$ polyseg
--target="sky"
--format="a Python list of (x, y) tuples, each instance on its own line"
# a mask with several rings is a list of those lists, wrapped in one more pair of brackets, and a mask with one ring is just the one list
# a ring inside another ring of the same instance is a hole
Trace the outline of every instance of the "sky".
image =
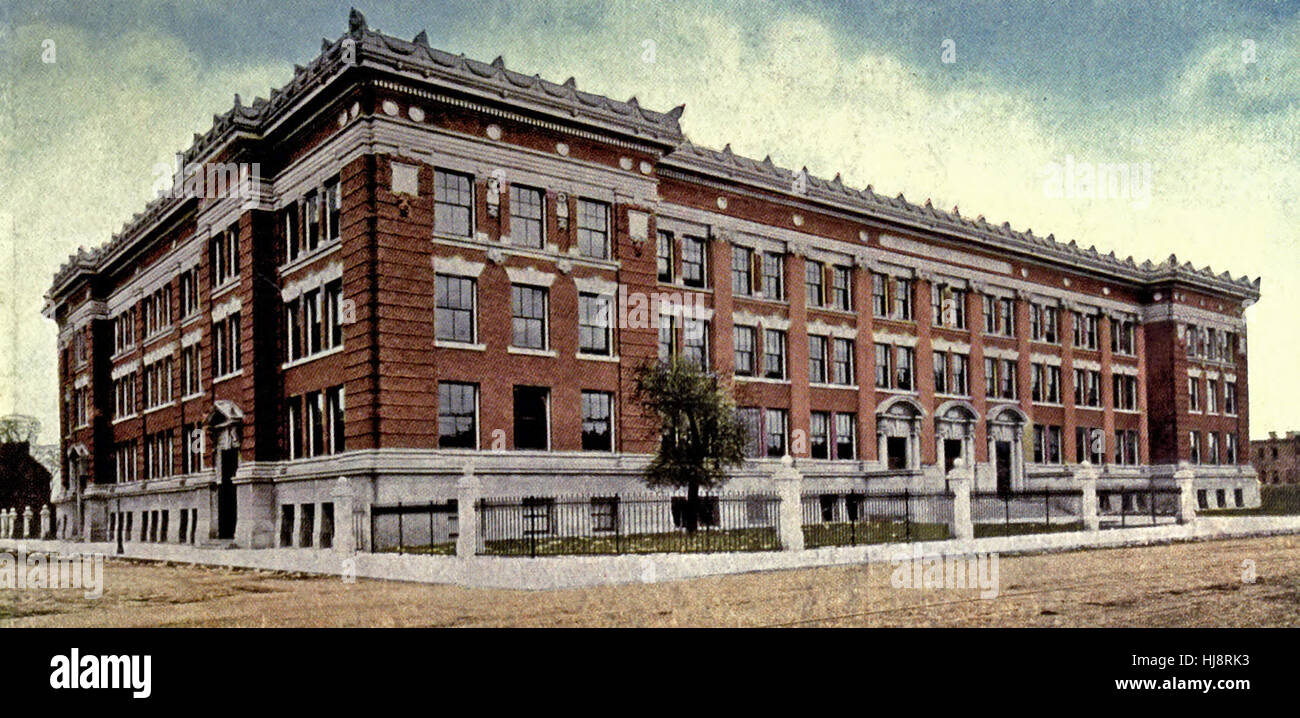
[[(1197, 266), (1262, 279), (1262, 300), (1247, 311), (1252, 438), (1300, 428), (1299, 325), (1287, 308), (1300, 305), (1300, 149), (1300, 2), (1267, 2), (767, 2), (747, 0), (473, 2), (371, 2), (358, 5), (372, 28), (409, 39), (425, 28), (432, 46), (487, 61), (502, 55), (509, 68), (559, 81), (574, 75), (580, 88), (663, 111), (685, 102), (682, 126), (690, 141), (773, 161), (876, 191), (951, 208), (1140, 261), (1176, 256)], [(56, 326), (39, 314), (53, 274), (72, 251), (102, 244), (149, 201), (159, 163), (168, 163), (240, 95), (246, 103), (289, 81), (294, 63), (304, 64), (347, 29), (348, 2), (18, 2), (0, 4), (0, 414), (20, 411), (43, 421), (43, 441), (57, 442)], [(1052, 181), (1066, 163), (1079, 167), (1124, 164), (1131, 181), (1101, 193)]]

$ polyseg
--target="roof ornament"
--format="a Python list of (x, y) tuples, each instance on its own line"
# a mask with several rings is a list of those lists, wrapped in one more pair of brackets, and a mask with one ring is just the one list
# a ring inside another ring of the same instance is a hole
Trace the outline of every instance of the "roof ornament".
[(505, 65), (503, 56), (499, 55), (492, 61), (491, 66), (500, 70), (505, 70)]
[(563, 83), (563, 86), (572, 89), (576, 89), (576, 81), (575, 77), (571, 76)]
[(361, 38), (368, 28), (364, 15), (354, 8), (351, 8), (349, 15), (349, 30), (348, 34), (357, 39)]
[(668, 111), (667, 115), (674, 120), (679, 120), (684, 112), (686, 106), (685, 104), (681, 104)]
[(414, 44), (428, 47), (429, 45), (427, 34), (426, 30), (422, 29), (415, 37), (413, 40)]

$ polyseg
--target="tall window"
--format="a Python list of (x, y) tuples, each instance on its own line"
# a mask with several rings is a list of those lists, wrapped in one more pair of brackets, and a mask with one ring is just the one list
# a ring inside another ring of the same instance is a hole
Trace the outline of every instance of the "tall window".
[(437, 340), (467, 343), (474, 343), (476, 335), (475, 309), (476, 301), (476, 281), (468, 277), (439, 274), (435, 276), (435, 335)]
[(933, 282), (931, 286), (932, 323), (936, 326), (958, 329), (966, 329), (965, 291), (940, 282)]
[(753, 269), (752, 250), (746, 247), (732, 245), (732, 265), (731, 269), (733, 294), (737, 296), (751, 296), (753, 292)]
[(579, 252), (584, 256), (602, 259), (609, 258), (610, 209), (608, 204), (581, 198), (578, 202), (578, 242)]
[(811, 383), (827, 383), (827, 338), (822, 336), (809, 335), (809, 379)]
[(439, 406), (438, 423), (440, 448), (460, 448), (473, 449), (478, 447), (477, 425), (478, 385), (467, 383), (440, 382), (438, 387), (439, 395)]
[(1031, 397), (1034, 402), (1057, 404), (1061, 403), (1060, 386), (1060, 366), (1048, 365), (1035, 363), (1031, 367), (1033, 383), (1031, 389)]
[(1224, 410), (1227, 415), (1235, 415), (1237, 412), (1237, 385), (1235, 381), (1225, 381), (1224, 387), (1225, 391), (1224, 402)]
[(672, 233), (662, 230), (658, 232), (656, 257), (657, 263), (657, 273), (658, 281), (668, 283), (673, 282), (674, 272), (674, 238)]
[(1090, 407), (1101, 407), (1100, 371), (1076, 368), (1074, 374), (1075, 404), (1079, 406)]
[(856, 458), (856, 415), (852, 413), (836, 413), (834, 427), (835, 435), (836, 459), (849, 460)]
[(1216, 413), (1218, 410), (1219, 382), (1214, 379), (1207, 379), (1206, 386), (1206, 409), (1207, 413)]
[(1113, 400), (1115, 409), (1128, 411), (1137, 410), (1137, 378), (1133, 376), (1113, 374)]
[(1101, 429), (1080, 426), (1076, 428), (1076, 462), (1087, 461), (1095, 466), (1104, 463), (1105, 457), (1104, 434)]
[(579, 352), (585, 354), (608, 356), (611, 352), (611, 297), (592, 293), (579, 293)]
[(546, 316), (547, 312), (547, 292), (545, 288), (522, 285), (512, 285), (512, 302), (513, 346), (517, 347), (541, 350), (547, 348)]
[(683, 322), (683, 345), (682, 355), (684, 359), (693, 363), (699, 368), (707, 370), (709, 364), (708, 345), (709, 321), (690, 318), (686, 318)]
[(222, 287), (237, 278), (240, 273), (240, 262), (238, 238), (238, 224), (232, 224), (229, 228), (213, 237), (209, 243), (210, 277), (211, 287), (216, 288)]
[(1190, 453), (1190, 462), (1194, 464), (1198, 464), (1202, 462), (1200, 432), (1198, 431), (1189, 431)]
[(764, 436), (762, 430), (762, 414), (761, 409), (749, 407), (742, 407), (737, 409), (737, 417), (740, 423), (745, 427), (747, 440), (745, 453), (747, 457), (755, 458), (763, 455)]
[(326, 443), (328, 453), (339, 453), (345, 450), (345, 392), (343, 384), (326, 389), (325, 396)]
[(1219, 464), (1221, 460), (1219, 442), (1219, 434), (1216, 432), (1207, 432), (1206, 438), (1207, 442), (1206, 449), (1207, 463), (1212, 464)]
[(704, 288), (707, 284), (705, 241), (699, 237), (684, 236), (681, 241), (682, 263), (682, 281), (685, 286), (696, 288)]
[(321, 196), (315, 189), (305, 195), (303, 202), (303, 210), (305, 222), (304, 237), (307, 251), (314, 250), (319, 246), (321, 237), (321, 211), (322, 207)]
[(934, 352), (935, 393), (958, 395), (967, 395), (969, 391), (969, 357), (963, 354), (944, 352)]
[(229, 314), (222, 320), (213, 323), (213, 358), (212, 365), (215, 378), (223, 378), (239, 372), (242, 368), (242, 363), (240, 321), (240, 312), (236, 311)]
[(831, 380), (835, 385), (850, 386), (854, 383), (854, 341), (849, 339), (837, 338), (833, 340), (832, 374)]
[(852, 311), (852, 292), (851, 269), (847, 267), (834, 266), (831, 272), (831, 291), (830, 302), (831, 308), (843, 311)]
[(896, 361), (895, 373), (895, 389), (911, 391), (915, 389), (914, 374), (914, 351), (911, 347), (899, 346), (895, 348)]
[(660, 313), (659, 317), (658, 336), (658, 358), (662, 361), (666, 361), (679, 351), (676, 339), (676, 323), (674, 315)]
[(1034, 463), (1057, 464), (1061, 463), (1061, 448), (1062, 430), (1060, 426), (1048, 425), (1034, 425)]
[(1031, 304), (1030, 308), (1031, 314), (1031, 339), (1034, 341), (1055, 344), (1059, 342), (1059, 308), (1035, 304)]
[(434, 215), (434, 229), (435, 233), (464, 237), (472, 236), (473, 228), (473, 179), (468, 175), (441, 170), (435, 170)]
[(822, 263), (808, 259), (805, 263), (805, 270), (806, 302), (808, 307), (822, 307), (826, 299), (825, 269)]
[(1224, 436), (1224, 463), (1231, 464), (1236, 464), (1238, 459), (1237, 438), (1236, 433), (1226, 433)]
[(200, 291), (198, 281), (198, 268), (192, 268), (181, 273), (179, 280), (180, 302), (180, 318), (185, 319), (197, 313), (200, 305)]
[(891, 388), (892, 384), (892, 358), (891, 345), (878, 343), (874, 345), (875, 359), (875, 387), (885, 389)]
[(1136, 346), (1135, 335), (1135, 322), (1123, 320), (1114, 320), (1111, 325), (1111, 346), (1113, 354), (1134, 355)]
[(324, 230), (323, 234), (325, 242), (332, 242), (338, 240), (341, 235), (340, 219), (341, 211), (341, 201), (338, 178), (333, 178), (324, 184), (322, 199), (324, 207)]
[(136, 306), (124, 310), (113, 319), (115, 353), (120, 353), (133, 347), (136, 342), (136, 325), (138, 314)]
[(912, 306), (912, 280), (894, 277), (892, 281), (893, 287), (892, 297), (891, 318), (902, 320), (909, 320), (913, 319)]
[(1139, 463), (1138, 440), (1138, 432), (1134, 430), (1115, 430), (1115, 463), (1122, 465), (1135, 465)]
[(764, 333), (765, 337), (764, 346), (764, 377), (774, 379), (784, 379), (786, 375), (786, 333), (781, 330), (767, 329)]
[(306, 454), (302, 438), (303, 424), (302, 396), (295, 396), (287, 399), (285, 409), (285, 426), (287, 443), (286, 447), (287, 455), (292, 459), (303, 458)]
[(542, 248), (545, 242), (543, 217), (544, 193), (540, 190), (513, 184), (511, 184), (509, 193), (510, 201), (510, 236), (512, 244), (533, 248)]
[(613, 395), (607, 392), (593, 391), (583, 391), (581, 395), (582, 407), (582, 449), (586, 451), (612, 451), (612, 417)]
[(767, 409), (765, 413), (765, 429), (766, 449), (768, 457), (780, 457), (785, 455), (788, 432), (788, 416), (785, 409)]
[(279, 222), (282, 229), (284, 244), (284, 262), (291, 262), (299, 257), (301, 250), (301, 233), (299, 207), (300, 203), (296, 201), (290, 203), (280, 211)]
[(204, 432), (202, 423), (184, 423), (181, 439), (183, 443), (181, 453), (183, 473), (193, 473), (202, 470), (203, 466)]
[(1098, 348), (1098, 316), (1094, 314), (1085, 314), (1077, 311), (1073, 313), (1074, 325), (1074, 347), (1094, 350)]
[(983, 299), (983, 309), (985, 328), (985, 333), (989, 335), (1011, 337), (1015, 337), (1015, 314), (1014, 299), (985, 295)]
[(515, 386), (513, 394), (514, 406), (514, 443), (516, 449), (545, 450), (549, 448), (549, 389), (543, 387)]
[(948, 364), (948, 355), (944, 352), (933, 352), (933, 359), (934, 385), (934, 391), (939, 394), (945, 394), (949, 393), (948, 379), (949, 375)]
[(810, 457), (814, 459), (830, 459), (831, 427), (831, 415), (827, 412), (812, 411), (810, 415), (809, 446)]
[(889, 296), (888, 291), (889, 279), (886, 275), (878, 273), (872, 273), (872, 300), (873, 314), (875, 317), (882, 318), (889, 316)]
[(734, 370), (736, 375), (743, 376), (753, 376), (755, 369), (756, 331), (754, 327), (739, 325), (734, 325)]
[(1188, 377), (1188, 388), (1189, 410), (1193, 412), (1197, 412), (1201, 410), (1200, 391), (1200, 381), (1198, 377)]
[(762, 256), (762, 298), (773, 300), (784, 300), (783, 278), (784, 272), (784, 257), (780, 254), (765, 251)]

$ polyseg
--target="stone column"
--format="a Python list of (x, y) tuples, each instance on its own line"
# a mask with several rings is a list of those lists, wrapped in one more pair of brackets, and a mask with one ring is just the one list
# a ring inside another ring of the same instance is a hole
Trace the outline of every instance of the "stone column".
[(353, 492), (347, 478), (340, 476), (331, 491), (331, 496), (334, 507), (334, 517), (335, 523), (332, 549), (341, 557), (346, 558), (355, 554), (357, 548), (354, 509), (354, 501)]
[(39, 514), (40, 538), (49, 538), (53, 537), (53, 530), (51, 513), (48, 505), (42, 505)]
[(475, 473), (472, 461), (466, 463), (462, 475), (457, 484), (458, 532), (456, 554), (458, 558), (466, 559), (474, 557), (477, 553), (479, 537), (478, 532), (479, 527), (477, 505), (482, 493), (482, 483)]
[(1178, 520), (1180, 524), (1192, 523), (1196, 520), (1197, 506), (1194, 488), (1194, 473), (1186, 462), (1180, 462), (1178, 469), (1173, 475), (1180, 493), (1179, 501)]
[(0, 538), (11, 538), (10, 531), (10, 522), (8, 510), (0, 510)]
[(1083, 461), (1075, 471), (1075, 478), (1082, 492), (1081, 505), (1081, 519), (1086, 531), (1098, 531), (1100, 527), (1099, 508), (1097, 490), (1098, 470), (1087, 461)]
[(28, 539), (32, 538), (34, 533), (34, 512), (31, 506), (26, 506), (23, 515), (23, 538)]
[(953, 498), (953, 509), (950, 531), (954, 539), (969, 540), (974, 538), (974, 527), (971, 511), (971, 495), (974, 476), (974, 465), (965, 458), (960, 457), (955, 459), (952, 470), (948, 473), (947, 478)]
[(805, 548), (802, 521), (802, 475), (793, 465), (793, 458), (787, 455), (781, 458), (781, 466), (774, 471), (773, 479), (780, 502), (778, 512), (780, 540), (782, 549), (789, 551), (799, 551)]

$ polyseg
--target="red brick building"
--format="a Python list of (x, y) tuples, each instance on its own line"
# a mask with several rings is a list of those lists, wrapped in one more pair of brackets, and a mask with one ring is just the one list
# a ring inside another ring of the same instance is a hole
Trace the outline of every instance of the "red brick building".
[(1287, 431), (1284, 437), (1279, 437), (1276, 432), (1269, 432), (1269, 439), (1251, 441), (1251, 458), (1261, 484), (1291, 484), (1300, 483), (1300, 432)]
[(752, 459), (735, 481), (764, 482), (776, 458), (789, 452), (813, 485), (846, 487), (940, 481), (956, 456), (976, 461), (978, 487), (1012, 489), (1069, 478), (1072, 463), (1099, 464), (1104, 484), (1168, 476), (1179, 462), (1194, 463), (1199, 487), (1243, 489), (1245, 503), (1258, 502), (1255, 473), (1238, 447), (1248, 434), (1244, 308), (1259, 297), (1259, 284), (1177, 262), (1135, 262), (865, 190), (686, 142), (678, 123), (683, 107), (662, 113), (508, 70), (501, 61), (481, 63), (371, 31), (355, 13), (349, 30), (268, 99), (236, 104), (183, 154), (183, 184), (152, 202), (104, 247), (72, 257), (55, 277), (46, 311), (59, 325), (66, 489), (57, 506), (61, 533), (100, 538), (118, 524), (146, 539), (272, 545), (286, 511), (311, 515), (310, 541), (328, 540), (334, 521), (329, 489), (344, 475), (363, 488), (360, 504), (448, 500), (465, 463), (472, 462), (490, 494), (629, 490), (656, 441), (655, 427), (630, 399), (635, 368), (673, 351), (696, 358), (725, 378), (752, 433)]

